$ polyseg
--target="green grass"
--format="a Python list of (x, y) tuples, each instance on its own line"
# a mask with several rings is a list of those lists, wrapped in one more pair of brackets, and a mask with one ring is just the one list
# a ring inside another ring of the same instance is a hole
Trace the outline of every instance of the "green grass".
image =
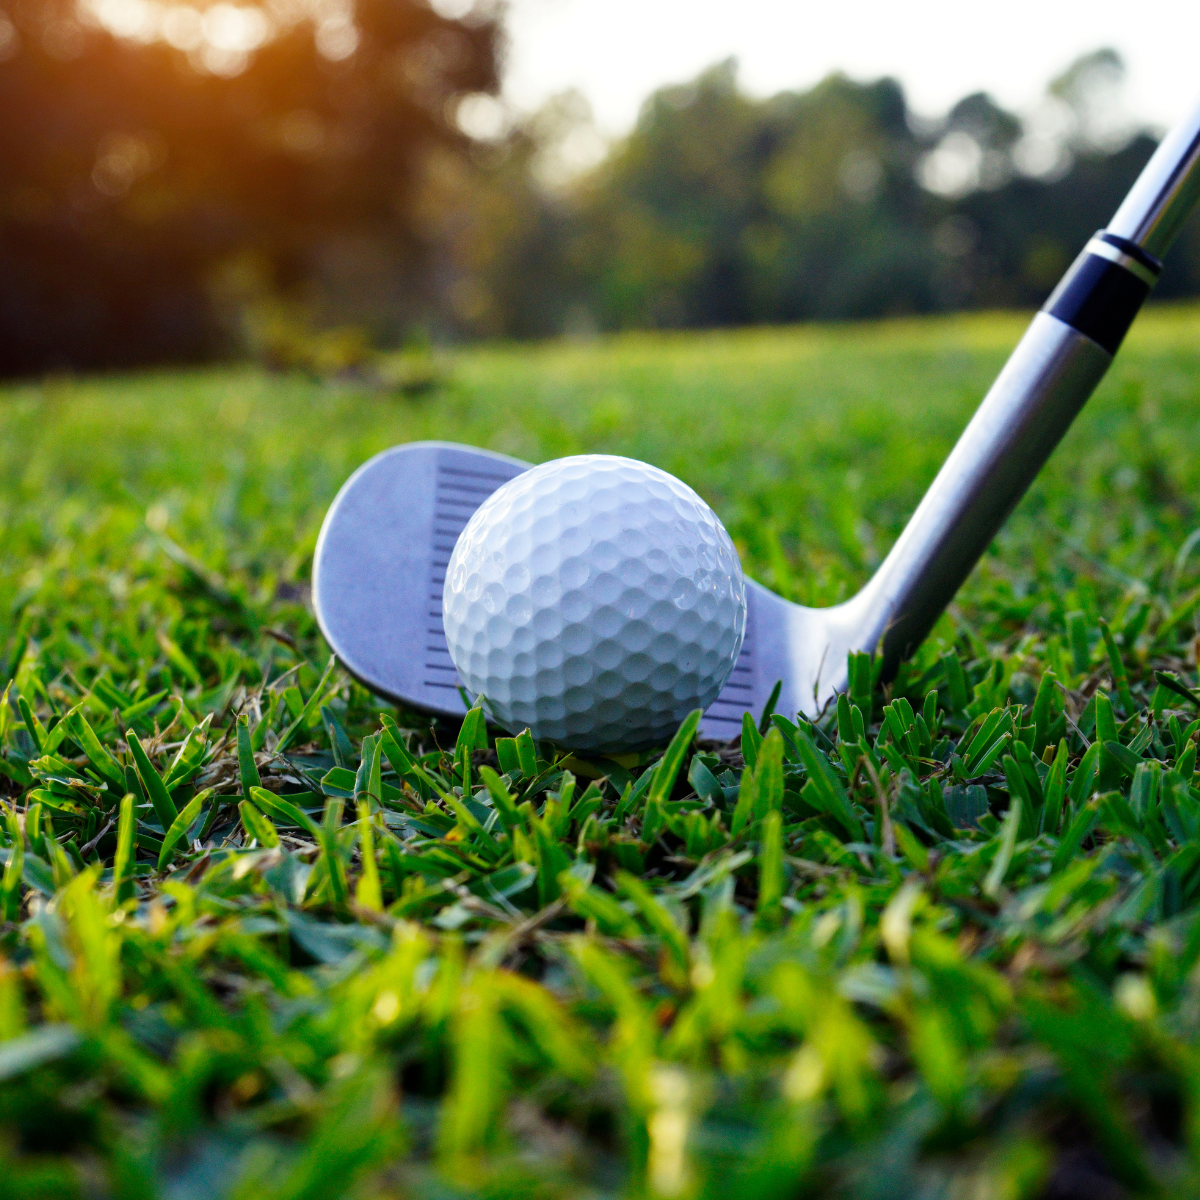
[(864, 664), (854, 694), (815, 725), (778, 713), (736, 748), (693, 745), (687, 726), (666, 755), (583, 762), (522, 738), (494, 740), (473, 717), (459, 732), (387, 708), (332, 669), (305, 602), (310, 555), (325, 507), (351, 468), (385, 445), (426, 436), (466, 441), (538, 460), (583, 451), (626, 453), (671, 469), (715, 504), (756, 578), (799, 601), (827, 604), (855, 589), (878, 563), (1023, 327), (1021, 318), (993, 317), (483, 349), (447, 356), (438, 388), (410, 400), (237, 369), (12, 385), (0, 393), (0, 793), (0, 1155), (5, 1197), (609, 1196), (1091, 1198), (1200, 1192), (1200, 823), (1194, 688), (1200, 597), (1200, 309), (1148, 313), (1107, 381), (929, 641), (891, 689), (873, 689)]

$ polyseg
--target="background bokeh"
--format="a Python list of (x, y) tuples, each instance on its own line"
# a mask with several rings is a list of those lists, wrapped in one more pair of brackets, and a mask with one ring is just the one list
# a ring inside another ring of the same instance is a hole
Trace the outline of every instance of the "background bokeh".
[[(1121, 106), (1122, 57), (1104, 48), (1069, 63), (1019, 115), (977, 91), (936, 117), (914, 113), (896, 79), (858, 80), (835, 72), (814, 85), (766, 95), (744, 89), (733, 58), (650, 94), (627, 133), (602, 138), (583, 93), (567, 90), (524, 112), (502, 96), (509, 11), (500, 6), (414, 0), (270, 0), (206, 5), (162, 0), (6, 0), (0, 16), (0, 192), (0, 371), (7, 375), (244, 357), (321, 374), (371, 373), (378, 352), (477, 337), (528, 338), (634, 328), (696, 328), (1038, 305), (1089, 234), (1105, 221), (1154, 147), (1156, 138)], [(1200, 287), (1200, 241), (1190, 235), (1173, 258), (1158, 297), (1190, 295)]]

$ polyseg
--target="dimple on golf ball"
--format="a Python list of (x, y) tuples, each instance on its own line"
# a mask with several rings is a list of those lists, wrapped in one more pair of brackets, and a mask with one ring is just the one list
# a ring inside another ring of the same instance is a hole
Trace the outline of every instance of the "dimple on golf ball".
[(563, 458), (533, 468), (500, 487), (473, 515), (454, 547), (444, 582), (443, 621), (450, 654), (467, 691), (483, 698), (496, 722), (513, 732), (529, 727), (534, 737), (581, 751), (629, 751), (666, 743), (690, 710), (707, 707), (717, 696), (738, 659), (745, 629), (746, 605), (743, 571), (731, 539), (712, 509), (689, 487), (662, 470), (635, 460), (603, 454)]

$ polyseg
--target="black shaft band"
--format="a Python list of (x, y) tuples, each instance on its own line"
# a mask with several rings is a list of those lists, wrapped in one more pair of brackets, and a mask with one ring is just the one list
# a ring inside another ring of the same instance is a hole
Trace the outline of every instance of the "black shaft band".
[[(1114, 356), (1151, 289), (1149, 284), (1130, 269), (1099, 254), (1085, 250), (1072, 266), (1044, 305), (1043, 310), (1090, 338)], [(1149, 267), (1157, 275), (1158, 262), (1140, 252), (1134, 257), (1141, 268)], [(1126, 245), (1117, 246), (1113, 238), (1101, 233), (1100, 239), (1129, 255)]]
[(1097, 232), (1096, 237), (1131, 257), (1149, 269), (1156, 276), (1160, 275), (1163, 269), (1163, 263), (1136, 243), (1104, 230)]

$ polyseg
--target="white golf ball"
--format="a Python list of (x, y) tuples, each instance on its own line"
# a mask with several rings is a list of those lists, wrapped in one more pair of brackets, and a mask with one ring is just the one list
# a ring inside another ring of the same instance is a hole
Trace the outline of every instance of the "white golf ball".
[(458, 539), (446, 571), (442, 616), (450, 654), (467, 691), (484, 698), (495, 720), (513, 732), (529, 727), (534, 737), (577, 750), (622, 752), (666, 743), (690, 710), (707, 707), (717, 696), (737, 661), (746, 626), (745, 580), (733, 542), (716, 515), (693, 490), (664, 471), (636, 460), (606, 455), (582, 455), (544, 463), (505, 483), (476, 511)]

